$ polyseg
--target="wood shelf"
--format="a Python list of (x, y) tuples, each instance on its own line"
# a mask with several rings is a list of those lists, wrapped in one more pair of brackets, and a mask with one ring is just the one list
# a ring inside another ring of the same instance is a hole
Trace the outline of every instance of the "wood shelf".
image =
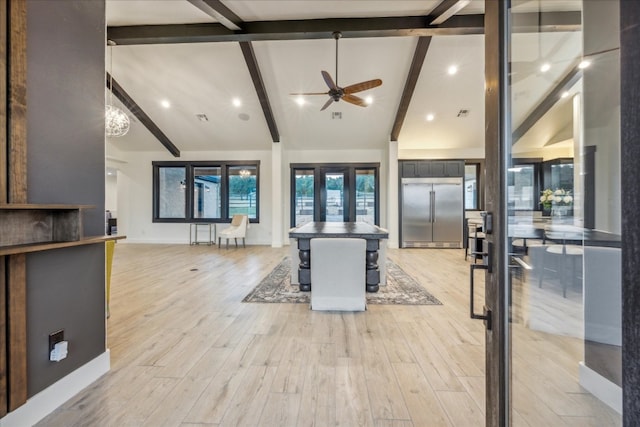
[(0, 256), (20, 254), (69, 247), (93, 244), (113, 240), (125, 239), (125, 236), (91, 236), (85, 237), (83, 233), (82, 210), (96, 208), (92, 205), (40, 204), (0, 204)]
[(127, 236), (94, 236), (90, 237), (86, 237), (75, 241), (53, 242), (46, 242), (7, 246), (0, 246), (0, 256), (13, 255), (25, 253), (37, 252), (62, 248), (94, 244), (114, 240), (118, 240), (125, 239)]

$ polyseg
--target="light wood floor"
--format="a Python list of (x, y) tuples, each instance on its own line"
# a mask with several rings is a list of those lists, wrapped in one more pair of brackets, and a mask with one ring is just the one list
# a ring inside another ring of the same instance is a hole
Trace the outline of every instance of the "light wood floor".
[[(468, 319), (468, 267), (461, 250), (389, 249), (389, 256), (442, 301), (443, 306), (370, 306), (365, 313), (338, 313), (312, 312), (303, 304), (248, 304), (240, 301), (288, 252), (288, 248), (277, 249), (261, 246), (227, 250), (206, 246), (117, 244), (114, 259), (108, 339), (112, 363), (111, 371), (42, 421), (39, 426), (377, 426), (381, 427), (484, 426), (484, 331), (482, 322)], [(577, 385), (577, 361), (581, 360), (581, 340), (546, 334), (515, 325), (519, 345), (513, 350), (516, 365), (514, 426), (597, 426), (620, 425), (615, 415)]]

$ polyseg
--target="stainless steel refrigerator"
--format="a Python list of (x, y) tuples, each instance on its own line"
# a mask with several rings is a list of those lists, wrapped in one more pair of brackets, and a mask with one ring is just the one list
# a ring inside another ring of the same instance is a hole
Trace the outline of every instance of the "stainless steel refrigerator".
[(463, 197), (463, 178), (401, 178), (401, 247), (435, 247), (458, 248), (462, 247), (464, 206)]

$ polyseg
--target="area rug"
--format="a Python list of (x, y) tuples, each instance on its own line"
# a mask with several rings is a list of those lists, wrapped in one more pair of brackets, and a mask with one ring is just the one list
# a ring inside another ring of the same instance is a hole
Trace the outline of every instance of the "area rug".
[[(379, 287), (379, 291), (375, 293), (366, 293), (367, 304), (394, 305), (442, 305), (440, 301), (432, 295), (412, 277), (391, 260), (387, 260), (387, 284)], [(310, 303), (310, 292), (300, 292), (298, 285), (290, 285), (290, 259), (286, 257), (244, 298), (242, 302), (275, 303)]]

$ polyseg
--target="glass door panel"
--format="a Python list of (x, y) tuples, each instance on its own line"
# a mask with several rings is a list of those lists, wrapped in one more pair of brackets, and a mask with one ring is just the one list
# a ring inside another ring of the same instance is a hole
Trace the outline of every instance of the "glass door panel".
[(312, 222), (314, 218), (314, 209), (315, 205), (314, 190), (314, 169), (303, 170), (297, 169), (294, 174), (295, 185), (294, 206), (294, 218), (293, 225), (297, 227), (308, 222)]
[(356, 221), (369, 223), (370, 224), (375, 224), (376, 214), (376, 175), (374, 169), (356, 169), (355, 173), (356, 181), (355, 185), (356, 201)]
[(346, 175), (345, 171), (321, 171), (321, 178), (322, 191), (321, 204), (321, 221), (328, 222), (343, 222), (348, 220), (348, 203), (346, 199), (345, 184), (345, 179)]
[[(618, 18), (617, 2), (599, 0), (567, 3), (574, 11), (583, 13), (581, 31), (544, 31), (546, 15), (559, 10), (559, 2), (512, 0), (510, 13), (536, 12), (540, 31), (528, 31), (517, 27), (518, 20), (512, 16), (508, 43), (510, 56), (509, 97), (511, 103), (504, 119), (511, 127), (504, 149), (508, 156), (504, 165), (508, 216), (504, 224), (509, 265), (505, 283), (509, 315), (507, 331), (509, 425), (586, 425), (611, 426), (620, 425), (621, 385), (620, 215), (619, 134), (619, 95), (610, 89), (619, 87), (618, 30), (613, 24)], [(533, 169), (517, 164), (517, 157), (539, 157), (547, 161), (566, 157), (574, 159), (572, 165), (558, 165), (552, 172), (551, 182), (536, 190)], [(595, 228), (585, 228), (584, 208), (592, 185), (602, 198), (595, 208)], [(587, 171), (583, 159), (590, 146), (597, 146), (594, 170)], [(590, 184), (586, 176), (595, 177), (595, 184)]]

